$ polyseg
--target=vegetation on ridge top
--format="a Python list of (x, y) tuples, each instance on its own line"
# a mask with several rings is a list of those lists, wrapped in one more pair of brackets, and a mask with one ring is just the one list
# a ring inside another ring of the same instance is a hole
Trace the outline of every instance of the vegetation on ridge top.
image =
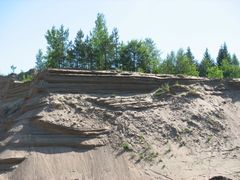
[(84, 35), (83, 31), (80, 28), (73, 42), (69, 40), (69, 30), (62, 25), (59, 29), (53, 26), (51, 29), (47, 30), (45, 37), (47, 41), (47, 49), (45, 55), (41, 49), (38, 52), (36, 56), (36, 68), (40, 71), (46, 68), (73, 68), (91, 70), (105, 70), (114, 69), (128, 71), (134, 71), (150, 73), (175, 74), (181, 74), (213, 78), (240, 78), (240, 73), (239, 62), (235, 54), (231, 55), (228, 51), (226, 43), (224, 43), (220, 48), (215, 62), (207, 50), (204, 53), (202, 61), (199, 63), (194, 57), (189, 46), (186, 51), (180, 48), (177, 52), (171, 51), (164, 60), (160, 58), (160, 53), (152, 39), (148, 38), (144, 40), (131, 40), (126, 43), (120, 42), (117, 28), (114, 28), (110, 34), (108, 31), (105, 18), (103, 14), (98, 14), (93, 30), (88, 35)]

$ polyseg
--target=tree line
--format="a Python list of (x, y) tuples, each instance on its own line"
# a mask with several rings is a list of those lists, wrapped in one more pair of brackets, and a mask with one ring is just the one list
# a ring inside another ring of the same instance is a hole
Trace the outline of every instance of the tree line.
[(40, 71), (46, 68), (73, 68), (87, 70), (109, 70), (111, 69), (127, 71), (135, 71), (149, 73), (174, 74), (180, 74), (205, 77), (214, 78), (236, 78), (240, 77), (240, 73), (239, 62), (235, 54), (231, 55), (228, 51), (226, 43), (225, 43), (220, 47), (216, 61), (212, 58), (207, 48), (203, 55), (203, 58), (200, 62), (196, 60), (191, 51), (190, 46), (186, 50), (180, 49), (176, 52), (172, 51), (163, 60), (160, 56), (160, 52), (157, 48), (153, 40), (149, 38), (142, 40), (131, 40), (126, 43), (120, 41), (117, 28), (115, 28), (109, 33), (104, 15), (99, 13), (95, 22), (95, 26), (89, 34), (85, 35), (81, 29), (78, 31), (74, 41), (69, 40), (69, 29), (65, 29), (63, 25), (59, 28), (53, 27), (46, 32), (45, 36), (47, 43), (47, 47), (45, 55), (40, 48), (36, 56), (36, 69)]

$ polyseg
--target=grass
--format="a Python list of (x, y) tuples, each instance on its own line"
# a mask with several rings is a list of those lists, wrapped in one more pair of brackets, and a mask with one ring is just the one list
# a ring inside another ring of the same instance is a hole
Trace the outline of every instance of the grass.
[(209, 135), (206, 141), (206, 143), (210, 142), (213, 137), (211, 134), (210, 137)]
[(192, 133), (192, 130), (188, 128), (186, 128), (185, 127), (184, 132), (190, 134)]
[(145, 138), (144, 138), (143, 134), (140, 134), (139, 139), (140, 139), (140, 143), (144, 143), (145, 142)]
[(145, 160), (149, 161), (153, 161), (158, 155), (158, 152), (151, 151), (145, 158)]
[(162, 86), (162, 90), (165, 92), (170, 92), (170, 87), (168, 83), (164, 83)]
[(154, 151), (151, 145), (147, 144), (147, 145), (144, 150), (139, 153), (139, 160), (142, 160), (151, 162), (156, 158), (157, 158), (159, 154), (157, 153), (159, 152)]
[(123, 147), (124, 151), (132, 151), (132, 148), (131, 148), (129, 143), (125, 142), (122, 144), (122, 149)]
[(154, 95), (158, 97), (166, 93), (169, 93), (170, 91), (170, 87), (168, 83), (164, 83), (159, 89), (158, 88), (154, 94)]

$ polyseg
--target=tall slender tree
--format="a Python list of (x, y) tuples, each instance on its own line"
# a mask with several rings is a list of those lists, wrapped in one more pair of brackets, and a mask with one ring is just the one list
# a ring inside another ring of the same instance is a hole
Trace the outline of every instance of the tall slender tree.
[(196, 64), (195, 58), (192, 53), (190, 47), (187, 47), (187, 50), (185, 54), (187, 58), (192, 62), (190, 63)]
[(179, 49), (176, 56), (176, 73), (179, 74), (183, 74), (187, 75), (198, 76), (199, 74), (198, 70), (197, 72), (197, 68), (196, 66), (186, 55), (183, 50), (184, 49)]
[(74, 41), (74, 57), (75, 67), (77, 68), (86, 69), (86, 64), (87, 62), (85, 56), (85, 42), (83, 38), (84, 38), (84, 34), (82, 30), (79, 30), (77, 33), (76, 37)]
[(114, 68), (119, 68), (120, 66), (120, 47), (119, 36), (117, 28), (114, 28), (110, 37), (112, 48), (111, 46), (112, 51), (111, 52), (113, 53), (112, 57), (113, 59), (112, 58), (112, 63), (111, 63)]
[(214, 66), (214, 64), (215, 66), (214, 61), (211, 57), (208, 51), (208, 49), (206, 49), (204, 54), (203, 57), (203, 58), (199, 66), (199, 75), (202, 77), (207, 77), (208, 71), (209, 68)]
[(159, 72), (162, 74), (176, 74), (176, 57), (174, 51), (171, 51), (170, 54), (168, 54), (164, 60), (160, 65)]
[(64, 66), (67, 61), (67, 51), (69, 47), (69, 39), (68, 41), (69, 34), (69, 30), (67, 29), (65, 30), (63, 25), (60, 25), (62, 26), (58, 29), (54, 26), (49, 30), (47, 32), (45, 36), (48, 45), (47, 48), (47, 56), (46, 54), (47, 62), (47, 67), (60, 68), (64, 67)]
[(84, 48), (84, 62), (86, 62), (86, 69), (94, 70), (98, 69), (97, 66), (97, 59), (95, 55), (94, 50), (93, 44), (89, 36), (87, 35), (85, 39)]
[(147, 67), (146, 72), (150, 72), (157, 73), (159, 68), (160, 60), (160, 52), (157, 48), (155, 43), (154, 42), (151, 38), (146, 38), (144, 41), (144, 45), (146, 46), (148, 53), (147, 51), (148, 55), (148, 59), (149, 58), (146, 62), (147, 63)]
[(224, 43), (220, 48), (218, 53), (217, 60), (217, 64), (218, 66), (222, 66), (223, 61), (225, 58), (227, 62), (230, 63), (231, 63), (231, 57), (228, 51), (226, 43)]
[(237, 54), (233, 54), (231, 60), (231, 64), (237, 66), (239, 66), (239, 61), (236, 55)]
[(95, 22), (95, 26), (91, 34), (91, 40), (93, 44), (94, 52), (96, 59), (96, 63), (97, 69), (109, 69), (110, 67), (110, 55), (112, 50), (111, 42), (109, 37), (108, 30), (106, 24), (105, 18), (103, 14), (98, 14)]
[(39, 49), (36, 56), (36, 68), (38, 71), (42, 71), (45, 67), (45, 65), (43, 53), (41, 49)]

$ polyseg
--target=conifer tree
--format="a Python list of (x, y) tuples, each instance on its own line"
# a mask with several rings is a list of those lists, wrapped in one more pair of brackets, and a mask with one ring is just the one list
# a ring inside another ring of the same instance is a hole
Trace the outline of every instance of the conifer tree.
[(203, 58), (199, 66), (199, 75), (202, 77), (207, 77), (208, 71), (209, 68), (214, 66), (214, 64), (215, 66), (214, 61), (211, 57), (208, 51), (208, 49), (206, 49), (204, 54), (203, 57)]
[(41, 49), (39, 49), (37, 54), (36, 57), (36, 68), (38, 71), (42, 71), (45, 67), (45, 65), (43, 53)]
[(223, 46), (220, 47), (217, 58), (217, 64), (218, 66), (222, 66), (222, 63), (224, 59), (227, 59), (225, 60), (229, 62), (227, 63), (231, 63), (231, 57), (228, 51), (226, 43), (224, 43)]

